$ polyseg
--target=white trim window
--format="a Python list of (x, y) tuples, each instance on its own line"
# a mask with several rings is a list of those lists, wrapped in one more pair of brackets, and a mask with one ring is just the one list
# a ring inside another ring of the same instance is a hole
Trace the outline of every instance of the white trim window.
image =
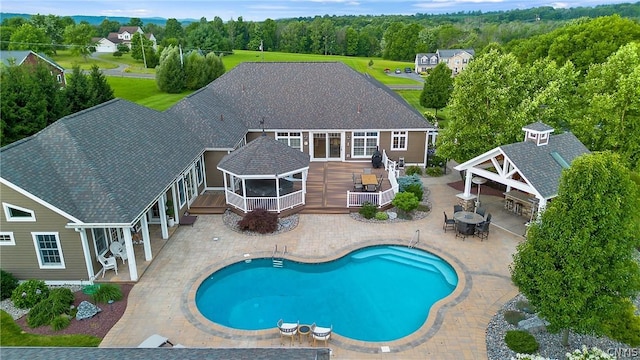
[(186, 201), (186, 196), (184, 182), (184, 176), (178, 180), (177, 185), (178, 189), (178, 193), (179, 207), (181, 208), (185, 205)]
[(107, 238), (107, 236), (104, 228), (94, 228), (92, 230), (94, 242), (95, 249), (97, 255), (101, 255), (106, 253), (108, 249)]
[(64, 258), (61, 250), (61, 246), (58, 232), (32, 232), (32, 235), (40, 268), (43, 269), (64, 269), (65, 265)]
[(276, 132), (276, 140), (277, 140), (286, 144), (290, 147), (302, 151), (302, 136), (301, 132)]
[(394, 150), (407, 150), (408, 138), (408, 132), (406, 131), (394, 131), (392, 132), (391, 143), (391, 149)]
[(14, 232), (0, 232), (0, 246), (6, 246), (15, 245), (15, 239), (13, 233)]
[(378, 132), (353, 132), (352, 155), (353, 158), (364, 157), (371, 157), (378, 147)]
[(22, 207), (2, 202), (5, 217), (7, 222), (35, 222), (36, 220), (34, 211), (29, 209), (23, 208)]

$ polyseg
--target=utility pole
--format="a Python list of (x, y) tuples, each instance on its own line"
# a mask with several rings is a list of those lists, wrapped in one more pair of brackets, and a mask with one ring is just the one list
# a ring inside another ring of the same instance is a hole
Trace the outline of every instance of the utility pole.
[(142, 52), (143, 60), (145, 68), (146, 69), (147, 67), (146, 58), (144, 49), (143, 34), (140, 34), (140, 39)]

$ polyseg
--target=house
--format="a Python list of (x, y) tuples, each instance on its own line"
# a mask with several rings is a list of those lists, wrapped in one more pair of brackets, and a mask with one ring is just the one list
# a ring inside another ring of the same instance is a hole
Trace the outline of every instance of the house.
[(416, 73), (423, 73), (430, 69), (434, 68), (437, 64), (442, 62), (447, 64), (447, 66), (451, 69), (454, 76), (463, 71), (468, 65), (475, 55), (475, 51), (472, 49), (451, 49), (449, 50), (438, 50), (434, 53), (420, 53), (416, 55), (414, 63)]
[(42, 63), (49, 67), (52, 76), (54, 76), (61, 87), (66, 87), (66, 80), (64, 72), (65, 69), (54, 61), (43, 54), (39, 54), (29, 50), (23, 51), (0, 51), (0, 59), (2, 62), (3, 66), (12, 66), (10, 65), (25, 66), (34, 65), (38, 63)]
[(94, 38), (93, 40), (96, 44), (96, 52), (113, 53), (117, 51), (117, 46), (120, 44), (124, 44), (131, 48), (131, 42), (134, 34), (139, 33), (146, 37), (148, 40), (152, 41), (154, 50), (157, 50), (157, 44), (155, 36), (152, 34), (145, 34), (141, 27), (135, 26), (121, 26), (118, 32), (112, 32), (105, 38)]
[(530, 221), (534, 218), (536, 212), (545, 208), (547, 203), (557, 196), (560, 179), (563, 169), (568, 168), (574, 159), (581, 155), (589, 153), (588, 149), (570, 132), (554, 135), (550, 134), (555, 130), (542, 122), (537, 122), (521, 128), (525, 132), (524, 141), (497, 147), (459, 165), (453, 169), (466, 172), (464, 193), (457, 195), (460, 204), (466, 209), (473, 209), (477, 196), (471, 193), (471, 185), (474, 178), (487, 179), (505, 185), (505, 209), (522, 216)]
[[(63, 118), (34, 135), (0, 149), (0, 190), (3, 213), (0, 217), (0, 259), (3, 269), (22, 279), (36, 278), (52, 283), (60, 282), (69, 283), (95, 279), (102, 269), (96, 258), (105, 253), (113, 241), (123, 242), (127, 252), (130, 281), (139, 280), (134, 252), (142, 252), (146, 261), (153, 261), (149, 227), (159, 228), (162, 238), (169, 238), (167, 207), (171, 206), (178, 222), (196, 198), (208, 190), (229, 190), (228, 174), (249, 178), (255, 175), (254, 169), (238, 169), (227, 156), (246, 147), (255, 153), (256, 149), (247, 146), (257, 139), (266, 139), (253, 143), (286, 174), (270, 174), (285, 189), (308, 169), (308, 162), (370, 162), (372, 154), (378, 149), (395, 158), (404, 157), (406, 164), (426, 164), (427, 144), (435, 140), (435, 128), (403, 100), (379, 83), (358, 73), (341, 63), (243, 63), (162, 113), (121, 99), (115, 99)], [(285, 145), (294, 152), (286, 155), (294, 162), (283, 159), (277, 145)], [(132, 231), (141, 236), (143, 245), (134, 248)]]

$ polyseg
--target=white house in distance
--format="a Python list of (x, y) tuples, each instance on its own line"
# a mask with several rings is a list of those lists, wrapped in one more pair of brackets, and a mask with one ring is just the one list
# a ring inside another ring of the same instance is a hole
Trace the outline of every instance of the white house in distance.
[(105, 38), (95, 38), (94, 41), (96, 44), (96, 52), (103, 53), (113, 53), (117, 51), (117, 46), (120, 44), (124, 44), (131, 48), (131, 41), (135, 33), (140, 33), (153, 42), (153, 48), (157, 51), (157, 45), (155, 36), (152, 34), (145, 34), (141, 27), (135, 26), (121, 26), (118, 32), (112, 32)]
[(422, 73), (437, 66), (438, 63), (444, 62), (451, 69), (454, 76), (463, 71), (468, 65), (476, 53), (473, 49), (458, 49), (442, 50), (438, 49), (435, 53), (420, 53), (416, 55), (414, 64), (416, 73)]

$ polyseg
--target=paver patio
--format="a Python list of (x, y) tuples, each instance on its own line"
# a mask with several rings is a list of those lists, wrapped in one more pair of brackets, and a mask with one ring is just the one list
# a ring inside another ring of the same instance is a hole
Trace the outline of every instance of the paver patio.
[[(335, 258), (362, 246), (385, 243), (407, 245), (417, 230), (420, 230), (420, 241), (417, 247), (440, 255), (451, 263), (458, 273), (460, 284), (454, 293), (435, 306), (423, 328), (406, 338), (386, 343), (367, 343), (348, 339), (336, 334), (329, 342), (334, 358), (355, 359), (401, 358), (406, 359), (486, 359), (485, 332), (489, 320), (503, 304), (518, 293), (511, 283), (508, 268), (517, 244), (524, 239), (520, 236), (492, 225), (488, 241), (480, 242), (478, 238), (456, 239), (453, 231), (442, 231), (443, 211), (451, 213), (457, 191), (445, 185), (460, 176), (457, 173), (439, 178), (428, 178), (424, 181), (431, 191), (432, 211), (425, 219), (389, 224), (369, 224), (354, 220), (348, 215), (301, 215), (296, 229), (278, 235), (266, 236), (250, 236), (234, 232), (223, 224), (222, 215), (201, 215), (193, 227), (179, 227), (130, 293), (126, 312), (103, 340), (101, 347), (135, 347), (151, 334), (158, 333), (188, 347), (281, 347), (280, 337), (274, 323), (273, 329), (260, 331), (237, 331), (217, 325), (203, 318), (196, 310), (194, 296), (198, 284), (209, 274), (222, 266), (244, 260), (244, 254), (250, 254), (251, 258), (271, 256), (276, 244), (280, 250), (287, 245), (287, 257), (317, 262)], [(389, 346), (392, 353), (381, 353), (381, 345)], [(309, 346), (304, 341), (293, 346)]]

